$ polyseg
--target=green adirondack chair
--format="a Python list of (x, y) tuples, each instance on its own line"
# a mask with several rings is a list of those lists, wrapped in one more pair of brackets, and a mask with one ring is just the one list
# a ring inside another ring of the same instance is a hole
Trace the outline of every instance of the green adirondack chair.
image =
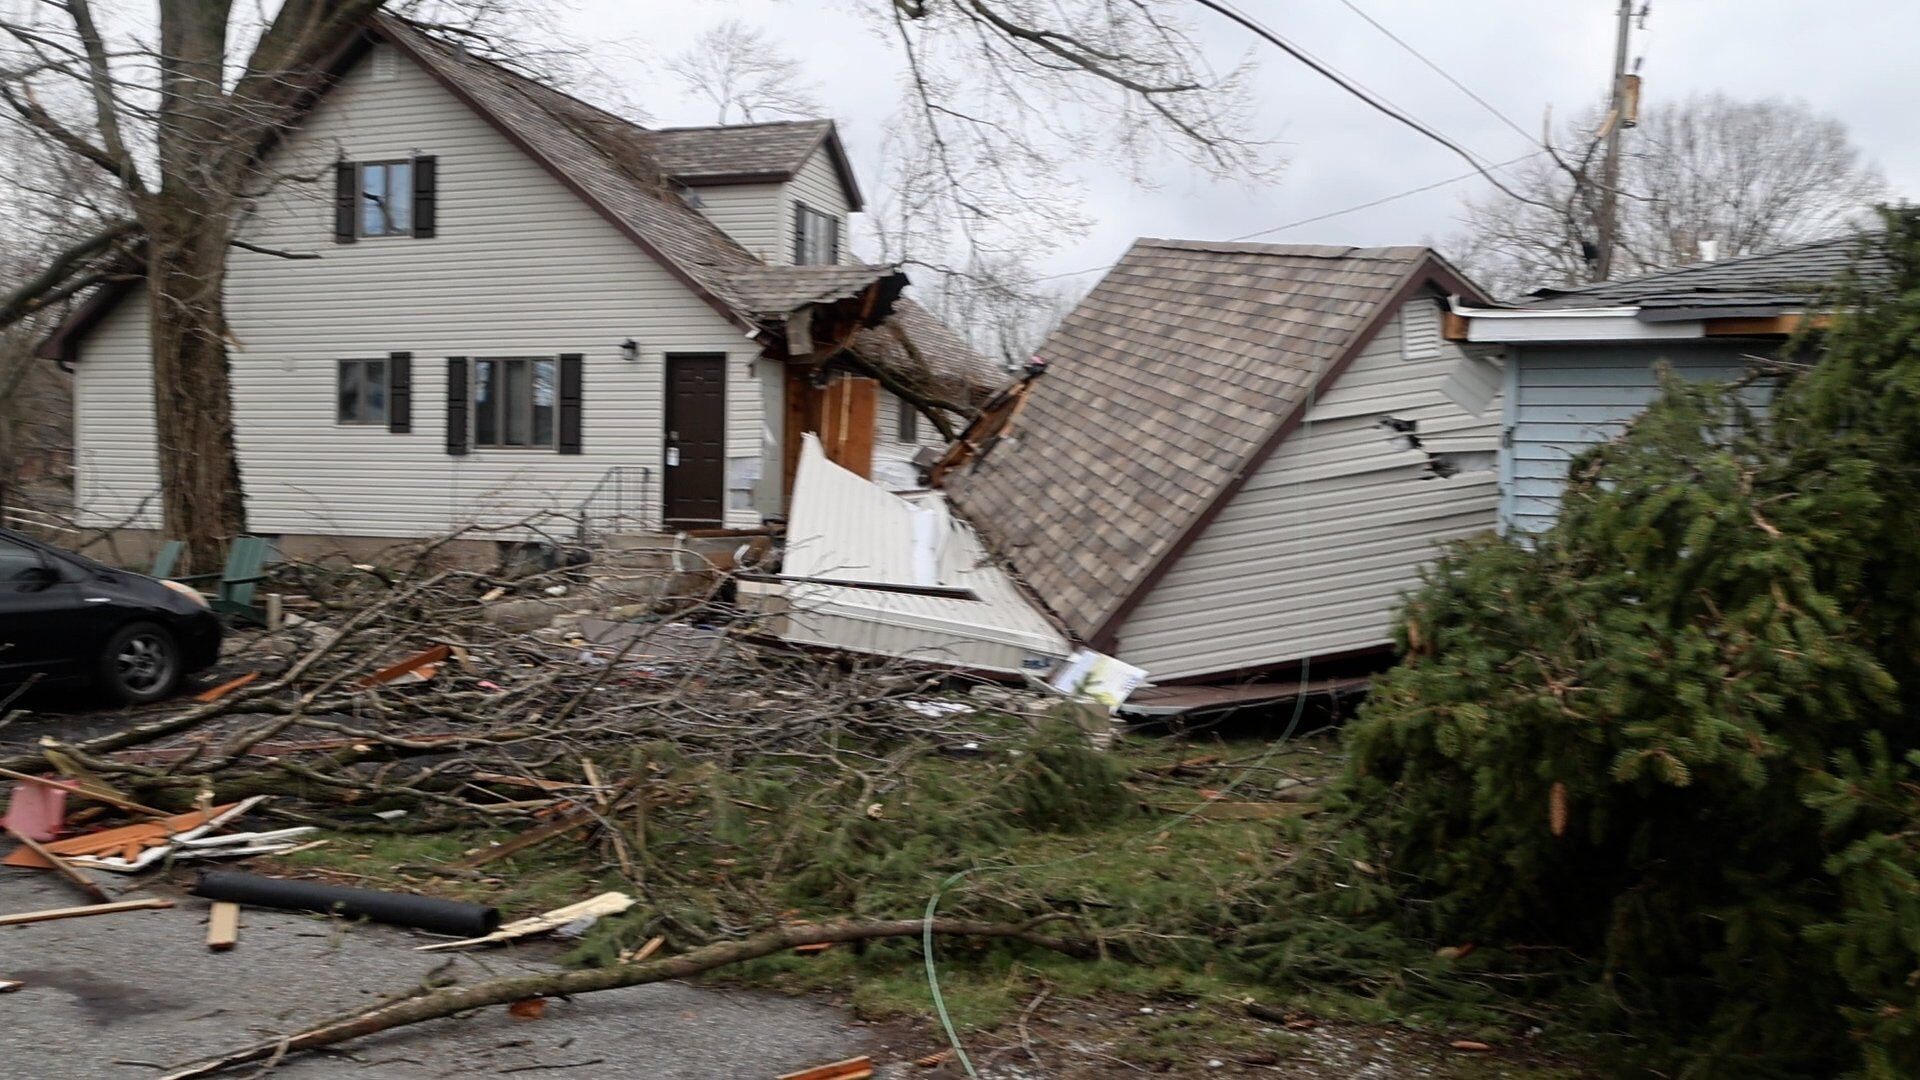
[(230, 546), (224, 570), (216, 574), (191, 575), (173, 578), (185, 584), (216, 583), (209, 602), (214, 611), (259, 625), (266, 625), (265, 611), (253, 603), (258, 583), (265, 579), (264, 567), (269, 551), (269, 543), (265, 538), (242, 536), (234, 539)]
[(149, 575), (154, 578), (164, 580), (171, 578), (184, 550), (184, 542), (179, 540), (167, 540), (156, 554)]

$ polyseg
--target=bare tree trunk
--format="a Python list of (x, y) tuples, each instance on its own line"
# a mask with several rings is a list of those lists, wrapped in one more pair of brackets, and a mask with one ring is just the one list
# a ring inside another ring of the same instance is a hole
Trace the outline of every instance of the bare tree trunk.
[(237, 119), (227, 99), (224, 82), (231, 0), (163, 0), (161, 6), (160, 105), (162, 120), (156, 130), (161, 187), (135, 203), (146, 228), (157, 447), (163, 491), (163, 521), (169, 535), (186, 541), (189, 563), (196, 572), (210, 572), (220, 567), (222, 540), (246, 527), (233, 431), (223, 290), (227, 246), (233, 224), (232, 194), (237, 188), (225, 128)]
[(162, 225), (150, 215), (147, 288), (149, 297), (157, 455), (163, 494), (163, 521), (167, 537), (185, 540), (192, 570), (207, 573), (219, 569), (224, 539), (245, 531), (244, 503), (234, 438), (224, 308), (225, 229), (215, 222), (196, 217), (176, 231), (173, 220)]

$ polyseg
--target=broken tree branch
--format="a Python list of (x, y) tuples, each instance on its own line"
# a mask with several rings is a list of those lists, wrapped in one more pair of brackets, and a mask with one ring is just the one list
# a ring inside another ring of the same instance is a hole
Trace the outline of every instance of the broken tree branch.
[[(716, 943), (665, 959), (600, 968), (494, 979), (466, 986), (448, 987), (366, 1010), (343, 1015), (301, 1032), (174, 1067), (160, 1080), (182, 1080), (213, 1075), (239, 1065), (337, 1044), (393, 1028), (455, 1015), (485, 1006), (509, 1004), (531, 998), (571, 995), (685, 978), (804, 945), (918, 937), (929, 928), (925, 920), (909, 919), (867, 922), (851, 921), (785, 926), (739, 940)], [(931, 920), (931, 931), (939, 935), (1004, 938), (1075, 956), (1097, 956), (1097, 944), (1083, 939), (1050, 937), (1036, 932), (1039, 926), (1064, 916), (1047, 916), (1021, 923), (992, 923), (941, 919)]]

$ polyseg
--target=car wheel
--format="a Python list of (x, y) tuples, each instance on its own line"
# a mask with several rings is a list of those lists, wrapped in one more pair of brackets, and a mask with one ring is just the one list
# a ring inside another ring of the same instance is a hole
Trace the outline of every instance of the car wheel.
[(140, 704), (159, 700), (171, 693), (179, 680), (181, 664), (179, 650), (171, 635), (159, 625), (141, 622), (123, 627), (109, 638), (101, 659), (100, 684), (107, 693), (122, 703)]

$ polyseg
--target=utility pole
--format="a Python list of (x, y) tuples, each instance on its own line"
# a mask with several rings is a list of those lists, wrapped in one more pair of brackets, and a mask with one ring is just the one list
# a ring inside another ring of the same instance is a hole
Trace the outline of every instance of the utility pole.
[(1617, 190), (1619, 181), (1621, 138), (1625, 122), (1627, 60), (1633, 0), (1620, 0), (1611, 90), (1606, 150), (1602, 170), (1601, 202), (1597, 219), (1597, 256), (1592, 265), (1592, 281), (1601, 282), (1610, 278), (1617, 237)]

